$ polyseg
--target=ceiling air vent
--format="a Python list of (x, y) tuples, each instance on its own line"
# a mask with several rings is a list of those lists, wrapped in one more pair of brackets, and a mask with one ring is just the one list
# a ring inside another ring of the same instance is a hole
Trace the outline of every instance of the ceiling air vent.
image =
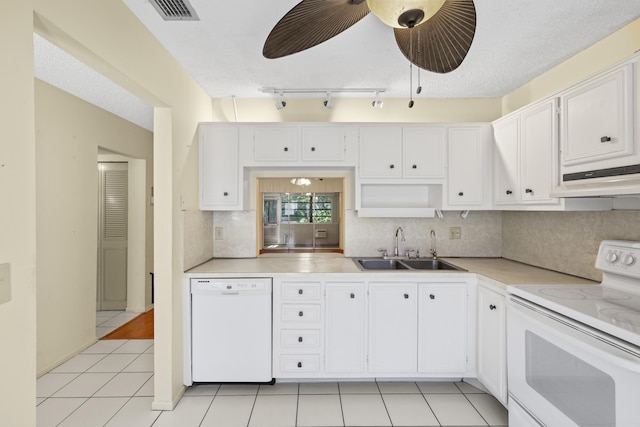
[(192, 5), (186, 0), (150, 0), (150, 2), (155, 8), (164, 20), (170, 21), (179, 20), (199, 20), (199, 19)]

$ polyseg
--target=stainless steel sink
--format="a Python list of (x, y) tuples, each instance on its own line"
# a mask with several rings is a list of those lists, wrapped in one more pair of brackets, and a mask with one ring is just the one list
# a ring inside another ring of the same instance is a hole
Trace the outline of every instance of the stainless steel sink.
[(371, 258), (353, 258), (353, 261), (360, 270), (440, 270), (463, 271), (467, 271), (454, 265), (448, 263), (439, 259), (393, 259)]
[(373, 259), (356, 259), (356, 263), (361, 269), (368, 270), (385, 270), (410, 269), (405, 265), (397, 260)]
[(417, 259), (415, 260), (403, 260), (402, 262), (408, 266), (413, 269), (426, 270), (461, 270), (461, 269), (453, 265), (441, 260), (437, 259)]

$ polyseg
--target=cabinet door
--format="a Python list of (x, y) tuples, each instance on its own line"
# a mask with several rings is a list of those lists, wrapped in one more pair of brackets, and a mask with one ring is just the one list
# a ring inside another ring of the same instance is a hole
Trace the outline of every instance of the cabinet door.
[(365, 368), (365, 301), (366, 297), (364, 283), (326, 283), (326, 310), (325, 323), (326, 327), (325, 350), (325, 371), (340, 373), (363, 373)]
[(259, 161), (298, 161), (297, 149), (298, 143), (298, 127), (277, 126), (279, 127), (256, 127), (254, 131), (254, 160)]
[(495, 122), (493, 126), (495, 143), (494, 152), (494, 202), (497, 204), (513, 204), (518, 203), (520, 194), (519, 185), (519, 116), (515, 115)]
[(477, 338), (478, 342), (477, 363), (478, 378), (487, 389), (500, 401), (505, 405), (507, 397), (506, 354), (506, 304), (505, 297), (481, 285), (478, 288), (478, 323)]
[(345, 157), (345, 129), (342, 127), (304, 127), (302, 130), (302, 161), (344, 161)]
[(558, 182), (559, 167), (557, 160), (557, 124), (556, 103), (555, 99), (523, 112), (521, 116), (522, 176), (521, 200), (525, 203), (554, 203), (558, 200), (548, 196)]
[(402, 128), (398, 126), (394, 127), (379, 127), (361, 127), (359, 133), (360, 147), (359, 151), (360, 155), (360, 164), (359, 173), (361, 178), (399, 178), (402, 174)]
[(398, 373), (417, 372), (417, 284), (388, 283), (369, 284), (369, 371), (380, 373)]
[(562, 164), (566, 166), (603, 160), (632, 154), (634, 149), (633, 132), (632, 64), (628, 64), (574, 89), (568, 92), (562, 96), (562, 139), (563, 143)]
[(446, 133), (444, 127), (424, 127), (405, 127), (403, 130), (403, 173), (404, 177), (417, 178), (444, 178), (446, 167)]
[(200, 210), (238, 210), (242, 209), (240, 205), (242, 199), (240, 193), (238, 167), (238, 151), (239, 143), (237, 127), (200, 126), (199, 130), (200, 196)]
[(435, 372), (439, 373), (450, 372), (465, 372), (467, 368), (467, 283), (449, 283), (445, 284), (419, 284), (420, 301), (419, 305), (418, 338), (419, 343), (418, 352), (419, 356), (418, 367), (420, 372)]
[(479, 205), (483, 204), (484, 161), (484, 150), (481, 129), (472, 127), (464, 128), (454, 128), (449, 128), (448, 139), (449, 168), (448, 199), (450, 205)]

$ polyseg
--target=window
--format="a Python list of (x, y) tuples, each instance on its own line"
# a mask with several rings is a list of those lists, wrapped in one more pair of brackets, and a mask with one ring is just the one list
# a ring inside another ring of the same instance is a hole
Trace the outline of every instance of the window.
[(281, 195), (282, 199), (282, 222), (295, 223), (333, 223), (333, 211), (335, 194), (331, 193), (286, 193)]

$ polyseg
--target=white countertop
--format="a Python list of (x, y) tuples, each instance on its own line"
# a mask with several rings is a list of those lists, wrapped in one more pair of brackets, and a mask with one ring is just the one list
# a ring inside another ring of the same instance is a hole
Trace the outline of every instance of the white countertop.
[(501, 258), (442, 258), (448, 262), (466, 270), (462, 271), (386, 270), (360, 270), (351, 259), (335, 253), (312, 254), (269, 254), (254, 258), (214, 258), (185, 272), (190, 277), (202, 277), (214, 275), (218, 277), (299, 276), (308, 277), (313, 274), (321, 274), (325, 276), (356, 277), (360, 276), (375, 277), (413, 277), (466, 277), (470, 274), (478, 274), (504, 285), (540, 284), (595, 284), (593, 281)]

